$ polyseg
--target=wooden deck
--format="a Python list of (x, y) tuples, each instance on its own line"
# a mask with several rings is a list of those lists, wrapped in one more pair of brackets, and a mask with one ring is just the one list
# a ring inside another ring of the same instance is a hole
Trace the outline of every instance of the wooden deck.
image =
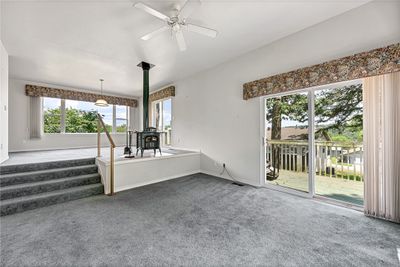
[[(362, 181), (356, 181), (338, 178), (316, 175), (316, 193), (319, 195), (351, 203), (357, 205), (363, 205), (363, 188), (364, 186)], [(281, 170), (280, 174), (278, 179), (273, 181), (268, 181), (269, 183), (278, 185), (302, 191), (308, 191), (308, 174), (303, 172), (296, 172), (285, 170)]]

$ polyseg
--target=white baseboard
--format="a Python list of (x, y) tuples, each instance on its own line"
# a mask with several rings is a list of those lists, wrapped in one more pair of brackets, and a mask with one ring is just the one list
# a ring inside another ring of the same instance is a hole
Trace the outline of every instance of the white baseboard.
[[(207, 174), (208, 175), (217, 177), (223, 179), (228, 180), (234, 182), (236, 181), (232, 179), (232, 178), (221, 175), (217, 173), (209, 172), (211, 171), (201, 170), (201, 173)], [(255, 184), (250, 183), (247, 181), (245, 181), (239, 180), (235, 182), (237, 182), (245, 185), (249, 185), (258, 188), (262, 188), (262, 186)]]
[[(233, 182), (234, 180), (231, 179), (218, 174), (207, 171), (201, 170), (199, 170), (201, 169), (193, 171), (179, 174), (158, 179), (156, 179), (143, 183), (139, 183), (127, 186), (115, 188), (115, 192), (121, 192), (127, 190), (136, 188), (148, 185), (175, 179), (190, 175), (196, 174), (199, 173), (203, 173), (212, 176), (216, 177)], [(251, 183), (239, 181), (241, 183), (258, 188), (261, 188), (261, 186), (252, 184)]]

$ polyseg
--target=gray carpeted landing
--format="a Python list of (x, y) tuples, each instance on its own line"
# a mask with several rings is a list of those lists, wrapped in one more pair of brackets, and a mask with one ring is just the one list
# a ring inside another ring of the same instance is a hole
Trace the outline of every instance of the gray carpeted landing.
[(270, 190), (236, 186), (227, 181), (202, 174), (194, 175), (118, 193), (115, 197), (97, 196), (30, 211), (1, 218), (1, 266), (161, 266), (222, 266), (256, 266), (398, 266), (397, 249), (400, 245), (400, 225), (365, 217), (362, 213)]

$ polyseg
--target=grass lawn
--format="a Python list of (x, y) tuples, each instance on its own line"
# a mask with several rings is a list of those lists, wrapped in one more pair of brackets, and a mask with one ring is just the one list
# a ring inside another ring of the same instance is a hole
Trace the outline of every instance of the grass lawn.
[[(343, 201), (349, 202), (353, 204), (359, 205), (363, 205), (363, 189), (364, 187), (363, 182), (343, 179), (341, 178), (333, 178), (322, 176), (316, 175), (316, 193), (319, 195)], [(285, 170), (281, 170), (280, 174), (278, 179), (273, 181), (267, 181), (270, 183), (303, 191), (308, 191), (308, 174), (306, 173), (289, 171)]]

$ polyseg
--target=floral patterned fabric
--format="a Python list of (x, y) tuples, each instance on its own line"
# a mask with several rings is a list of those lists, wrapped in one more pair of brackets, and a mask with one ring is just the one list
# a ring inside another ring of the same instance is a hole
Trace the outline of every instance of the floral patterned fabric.
[(139, 102), (135, 99), (125, 98), (113, 96), (103, 95), (91, 93), (69, 90), (53, 88), (34, 85), (27, 84), (25, 87), (26, 96), (47, 97), (75, 100), (81, 101), (96, 102), (97, 99), (102, 98), (106, 100), (110, 104), (123, 105), (133, 107), (137, 107)]
[(400, 42), (386, 47), (376, 49), (335, 60), (285, 73), (276, 75), (269, 77), (246, 83), (243, 86), (243, 99), (247, 100), (251, 98), (278, 93), (338, 82), (351, 80), (400, 71)]
[(175, 86), (171, 86), (164, 88), (153, 93), (149, 95), (149, 101), (151, 102), (166, 98), (173, 96), (175, 96)]

